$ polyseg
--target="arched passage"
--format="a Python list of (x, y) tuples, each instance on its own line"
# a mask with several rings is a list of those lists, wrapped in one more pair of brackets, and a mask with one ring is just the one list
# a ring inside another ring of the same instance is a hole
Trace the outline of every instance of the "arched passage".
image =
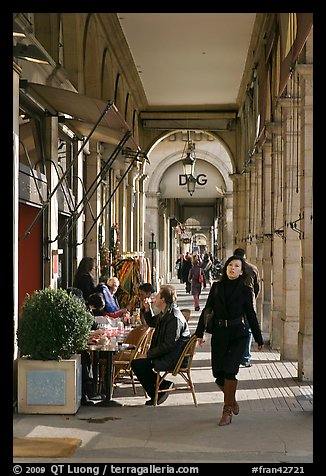
[[(187, 143), (187, 131), (176, 130), (165, 134), (154, 143), (147, 154), (151, 163), (146, 165), (145, 173), (149, 176), (145, 184), (146, 201), (145, 239), (149, 242), (153, 232), (157, 243), (155, 266), (158, 279), (166, 281), (174, 268), (173, 264), (178, 255), (187, 251), (193, 252), (192, 246), (197, 240), (183, 241), (175, 227), (175, 222), (179, 223), (188, 233), (200, 235), (202, 244), (200, 251), (210, 251), (221, 259), (231, 253), (233, 244), (233, 205), (232, 201), (233, 183), (230, 177), (235, 171), (233, 158), (228, 148), (217, 136), (205, 131), (190, 131), (191, 139), (195, 144), (196, 163), (195, 168), (196, 185), (195, 192), (190, 197), (186, 185), (182, 180), (183, 170), (181, 158), (185, 156), (185, 147)], [(195, 226), (191, 225), (194, 219), (199, 223)], [(171, 218), (176, 218), (172, 221), (174, 225), (170, 224)]]

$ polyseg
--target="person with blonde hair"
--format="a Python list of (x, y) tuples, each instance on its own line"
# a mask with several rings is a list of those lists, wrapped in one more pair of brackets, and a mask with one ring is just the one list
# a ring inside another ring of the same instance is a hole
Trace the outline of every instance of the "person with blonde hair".
[[(155, 316), (152, 306), (151, 298), (144, 299), (144, 306), (145, 310), (144, 315), (147, 324), (151, 327), (155, 328), (152, 338), (150, 347), (146, 355), (142, 355), (133, 361), (132, 366), (133, 371), (150, 398), (145, 404), (150, 405), (154, 405), (154, 400), (157, 372), (167, 370), (173, 369), (190, 337), (190, 333), (187, 321), (176, 303), (177, 297), (175, 288), (171, 285), (162, 285), (159, 291), (153, 300), (153, 304), (158, 312)], [(157, 404), (160, 405), (168, 398), (170, 392), (159, 392)], [(164, 380), (159, 387), (162, 389), (167, 389), (173, 387), (173, 382)]]
[(124, 316), (130, 317), (129, 311), (125, 308), (121, 308), (118, 300), (115, 294), (116, 294), (120, 284), (118, 277), (108, 277), (104, 276), (100, 278), (100, 282), (96, 289), (97, 292), (102, 294), (104, 298), (105, 304), (104, 312), (112, 318), (116, 318)]

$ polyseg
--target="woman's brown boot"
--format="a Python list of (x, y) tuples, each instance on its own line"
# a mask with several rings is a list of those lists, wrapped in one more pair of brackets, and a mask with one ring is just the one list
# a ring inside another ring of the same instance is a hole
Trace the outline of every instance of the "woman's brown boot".
[(235, 403), (235, 395), (237, 384), (237, 380), (229, 380), (225, 379), (224, 386), (224, 403), (223, 412), (222, 416), (218, 425), (223, 426), (230, 424), (232, 420), (232, 415), (234, 411), (233, 407)]
[(220, 426), (224, 426), (230, 424), (232, 420), (232, 406), (228, 405), (224, 405), (223, 410), (222, 416), (218, 424)]
[[(239, 406), (237, 402), (234, 397), (234, 401), (232, 407), (232, 411), (234, 415), (238, 415), (239, 413)], [(219, 387), (222, 392), (224, 393), (224, 385), (221, 385), (216, 382), (218, 387)]]

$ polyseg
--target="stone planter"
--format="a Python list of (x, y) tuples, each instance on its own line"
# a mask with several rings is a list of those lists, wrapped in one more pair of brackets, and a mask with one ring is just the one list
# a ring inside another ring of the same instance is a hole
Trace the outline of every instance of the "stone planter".
[(82, 382), (82, 373), (81, 358), (80, 354), (74, 354), (69, 359), (58, 361), (54, 361), (50, 360), (46, 361), (34, 360), (24, 357), (18, 359), (18, 413), (37, 414), (74, 414), (78, 411), (81, 402)]

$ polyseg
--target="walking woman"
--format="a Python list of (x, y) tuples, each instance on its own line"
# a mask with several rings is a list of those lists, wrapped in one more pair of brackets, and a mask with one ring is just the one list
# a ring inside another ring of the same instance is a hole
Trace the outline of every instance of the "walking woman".
[(221, 280), (213, 283), (205, 307), (202, 312), (196, 330), (199, 346), (204, 342), (203, 336), (205, 331), (204, 313), (206, 308), (212, 308), (214, 312), (211, 345), (211, 353), (212, 371), (217, 385), (224, 393), (224, 404), (222, 417), (219, 422), (219, 426), (231, 424), (232, 416), (239, 414), (239, 406), (235, 399), (237, 384), (236, 378), (245, 351), (250, 327), (259, 350), (263, 349), (263, 339), (253, 304), (254, 298), (252, 288), (245, 283), (246, 272), (246, 265), (244, 259), (238, 256), (231, 256), (227, 260), (223, 268)]
[(193, 259), (192, 267), (189, 272), (188, 280), (191, 284), (191, 293), (193, 296), (195, 311), (199, 311), (200, 309), (199, 302), (199, 298), (201, 293), (202, 287), (206, 287), (206, 280), (204, 272), (200, 266), (197, 258)]

